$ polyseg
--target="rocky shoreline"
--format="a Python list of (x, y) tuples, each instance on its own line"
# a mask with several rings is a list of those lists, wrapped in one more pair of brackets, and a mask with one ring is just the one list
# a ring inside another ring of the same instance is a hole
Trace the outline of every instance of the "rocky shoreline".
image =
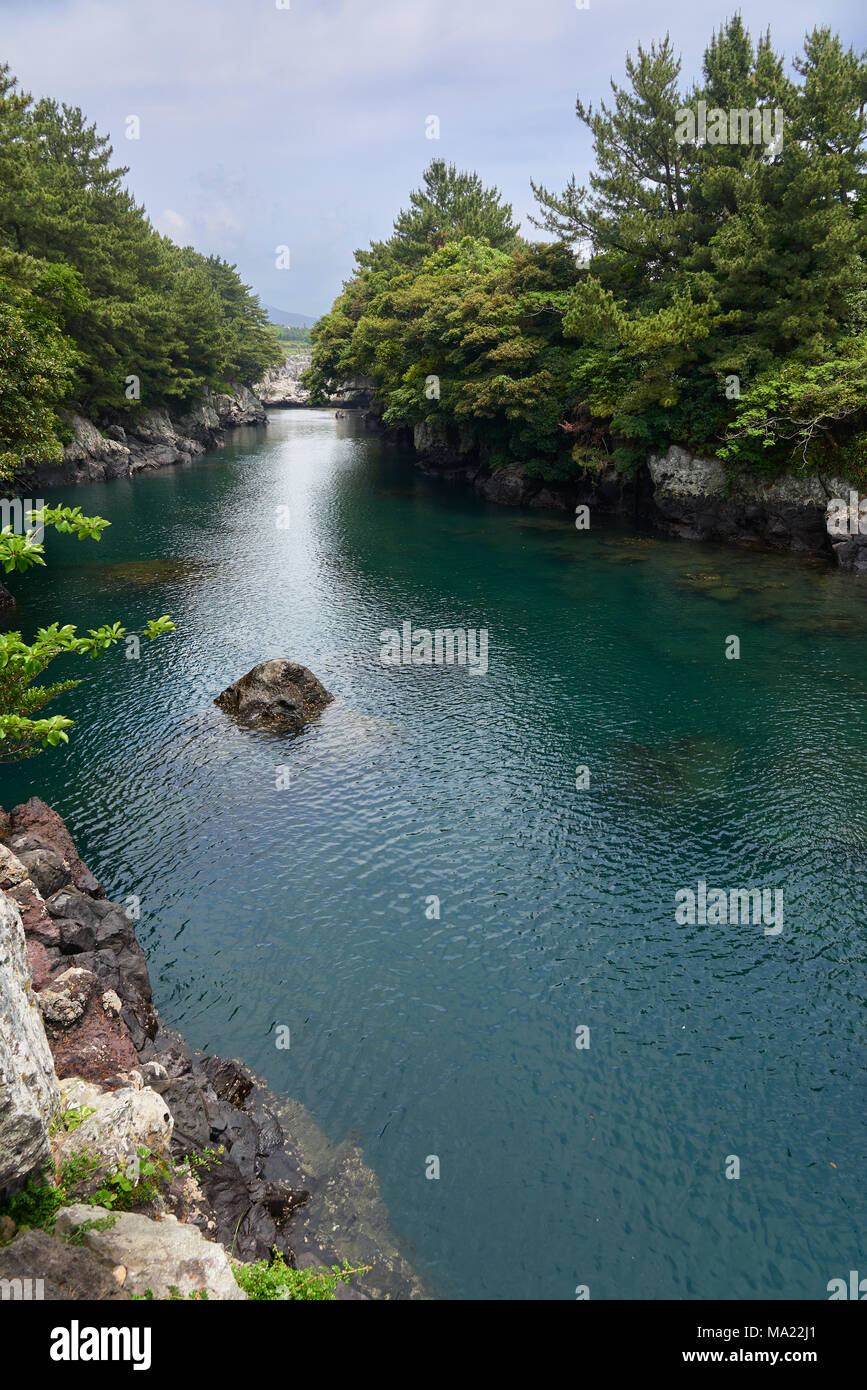
[(824, 558), (848, 573), (867, 574), (867, 534), (840, 534), (831, 524), (836, 512), (828, 507), (832, 499), (848, 500), (855, 487), (849, 480), (789, 471), (771, 480), (743, 473), (730, 476), (718, 460), (697, 458), (675, 444), (663, 455), (652, 455), (634, 475), (624, 475), (612, 465), (561, 484), (535, 477), (519, 464), (493, 470), (465, 440), (423, 423), (411, 430), (384, 430), (375, 409), (364, 414), (365, 424), (405, 447), (415, 449), (417, 467), (428, 474), (468, 486), (484, 499), (502, 505), (570, 511), (583, 504), (599, 514), (623, 517), (636, 526), (657, 530), (676, 538), (783, 551)]
[[(210, 449), (223, 447), (225, 431), (241, 426), (267, 426), (269, 410), (280, 408), (303, 408), (309, 405), (310, 392), (300, 384), (300, 375), (311, 363), (310, 355), (291, 354), (283, 365), (268, 370), (263, 378), (250, 389), (237, 382), (224, 395), (208, 391), (202, 400), (182, 411), (170, 411), (163, 407), (140, 410), (132, 420), (116, 411), (105, 411), (97, 423), (73, 412), (58, 412), (73, 438), (64, 447), (60, 462), (35, 464), (5, 487), (8, 495), (35, 498), (37, 489), (114, 480), (177, 464), (187, 464)], [(344, 382), (327, 404), (339, 408), (357, 409), (370, 405), (373, 383), (364, 377)]]
[(143, 410), (135, 418), (134, 424), (124, 423), (119, 413), (107, 413), (97, 424), (79, 415), (68, 414), (62, 418), (74, 437), (64, 448), (61, 462), (36, 464), (19, 483), (17, 490), (33, 495), (33, 488), (69, 485), (123, 478), (175, 464), (189, 462), (209, 449), (222, 446), (224, 431), (242, 425), (267, 425), (265, 407), (252, 391), (236, 382), (229, 395), (209, 393), (193, 407), (181, 413), (170, 413), (165, 408)]
[[(219, 1158), (168, 1186), (152, 1211), (120, 1216), (111, 1231), (87, 1230), (82, 1248), (60, 1238), (100, 1209), (70, 1208), (58, 1216), (57, 1233), (0, 1231), (0, 1278), (43, 1277), (48, 1299), (124, 1298), (146, 1286), (158, 1291), (176, 1285), (184, 1295), (205, 1286), (211, 1297), (243, 1297), (226, 1260), (259, 1261), (279, 1253), (296, 1269), (340, 1263), (370, 1267), (361, 1279), (336, 1288), (337, 1299), (427, 1298), (432, 1295), (393, 1243), (374, 1175), (351, 1142), (333, 1150), (298, 1103), (278, 1099), (243, 1063), (198, 1052), (162, 1024), (153, 1002), (147, 963), (127, 908), (108, 900), (104, 887), (82, 861), (61, 817), (36, 797), (0, 817), (0, 1194), (18, 1189), (28, 1174), (86, 1148), (117, 1164), (140, 1144), (177, 1162), (219, 1148)], [(56, 1130), (56, 1114), (84, 1105), (92, 1113), (73, 1131)]]
[[(829, 503), (858, 492), (848, 479), (788, 471), (770, 480), (743, 472), (730, 474), (719, 460), (698, 458), (674, 443), (664, 455), (652, 455), (634, 474), (623, 474), (612, 464), (563, 483), (542, 479), (518, 463), (492, 470), (481, 451), (459, 433), (421, 422), (413, 428), (391, 428), (383, 426), (372, 380), (360, 377), (343, 383), (327, 405), (363, 411), (364, 424), (394, 443), (413, 450), (420, 471), (471, 487), (485, 500), (506, 506), (571, 511), (580, 506), (682, 539), (785, 551), (823, 558), (847, 572), (867, 575), (867, 538), (856, 525), (842, 532), (833, 526)], [(310, 392), (299, 383), (312, 358), (302, 353), (289, 355), (282, 366), (270, 369), (252, 390), (236, 383), (228, 395), (209, 394), (193, 408), (174, 416), (164, 409), (142, 410), (132, 427), (124, 427), (120, 416), (95, 423), (73, 414), (65, 418), (73, 436), (59, 464), (38, 464), (9, 491), (35, 496), (37, 488), (105, 481), (184, 462), (223, 445), (225, 431), (241, 425), (266, 426), (270, 410), (309, 407)], [(0, 583), (0, 618), (14, 607), (14, 600)]]

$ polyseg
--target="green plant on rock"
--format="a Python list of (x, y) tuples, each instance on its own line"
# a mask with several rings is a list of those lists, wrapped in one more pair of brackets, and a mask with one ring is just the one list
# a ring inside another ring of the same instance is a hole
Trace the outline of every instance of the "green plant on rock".
[(94, 1107), (80, 1106), (57, 1112), (49, 1127), (49, 1133), (54, 1134), (60, 1132), (73, 1132), (91, 1115), (95, 1112)]
[(84, 1245), (84, 1235), (90, 1231), (104, 1231), (112, 1228), (117, 1220), (117, 1215), (110, 1215), (104, 1218), (84, 1221), (72, 1231), (65, 1235), (66, 1242), (71, 1245), (80, 1246)]
[(0, 1209), (0, 1215), (8, 1215), (17, 1227), (41, 1229), (52, 1232), (58, 1211), (63, 1207), (78, 1199), (73, 1195), (77, 1187), (91, 1178), (99, 1162), (91, 1155), (75, 1155), (60, 1166), (56, 1173), (49, 1167), (29, 1175), (22, 1189), (6, 1198)]
[(105, 1176), (100, 1187), (89, 1198), (90, 1203), (118, 1212), (130, 1211), (137, 1207), (151, 1204), (159, 1195), (162, 1188), (169, 1185), (175, 1176), (175, 1169), (170, 1160), (154, 1154), (143, 1145), (137, 1149), (136, 1160), (124, 1169), (120, 1169)]
[(254, 1263), (234, 1265), (234, 1273), (237, 1282), (253, 1301), (335, 1301), (335, 1289), (339, 1283), (349, 1284), (351, 1276), (364, 1274), (371, 1266), (350, 1267), (347, 1262), (327, 1268), (298, 1270), (290, 1268), (279, 1251), (271, 1261), (261, 1260)]
[[(52, 1233), (58, 1210), (73, 1203), (105, 1208), (115, 1214), (150, 1205), (175, 1178), (209, 1168), (219, 1159), (222, 1148), (189, 1155), (179, 1163), (155, 1154), (142, 1145), (138, 1150), (135, 1162), (125, 1170), (107, 1173), (102, 1159), (94, 1153), (86, 1152), (73, 1156), (54, 1170), (50, 1167), (29, 1176), (22, 1189), (8, 1197), (0, 1207), (0, 1215), (9, 1215), (16, 1227), (39, 1228)], [(55, 1119), (55, 1130), (74, 1130), (93, 1112), (86, 1107), (77, 1107), (61, 1113)]]

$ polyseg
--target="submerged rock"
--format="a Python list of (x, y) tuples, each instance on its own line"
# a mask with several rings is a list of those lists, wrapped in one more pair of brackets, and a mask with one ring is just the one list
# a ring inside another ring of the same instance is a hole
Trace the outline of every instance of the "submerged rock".
[(288, 659), (278, 658), (261, 663), (224, 690), (213, 702), (246, 725), (280, 728), (298, 732), (334, 698), (322, 685), (309, 669)]

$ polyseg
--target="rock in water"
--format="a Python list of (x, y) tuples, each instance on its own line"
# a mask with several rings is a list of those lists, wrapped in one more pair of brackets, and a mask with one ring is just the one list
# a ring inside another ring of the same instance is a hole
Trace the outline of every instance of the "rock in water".
[(288, 659), (271, 659), (258, 665), (221, 693), (213, 703), (246, 725), (270, 727), (298, 732), (334, 698), (322, 685), (309, 669)]

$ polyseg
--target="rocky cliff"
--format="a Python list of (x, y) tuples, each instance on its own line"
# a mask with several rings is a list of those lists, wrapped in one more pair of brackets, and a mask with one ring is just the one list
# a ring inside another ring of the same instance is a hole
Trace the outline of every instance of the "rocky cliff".
[(683, 539), (720, 541), (741, 545), (760, 545), (836, 558), (843, 567), (858, 567), (839, 551), (840, 541), (831, 528), (828, 506), (832, 498), (849, 498), (850, 482), (840, 478), (821, 479), (808, 473), (786, 472), (769, 481), (744, 472), (728, 473), (718, 460), (697, 458), (678, 446), (671, 446), (664, 456), (651, 456), (647, 465), (652, 487), (652, 520), (662, 529)]
[[(700, 458), (673, 444), (664, 455), (653, 455), (635, 474), (624, 475), (611, 464), (564, 483), (546, 482), (517, 464), (494, 470), (465, 436), (419, 423), (409, 439), (404, 432), (392, 432), (396, 442), (413, 444), (420, 469), (470, 486), (486, 500), (512, 506), (569, 510), (584, 504), (601, 513), (619, 515), (679, 538), (785, 550), (823, 556), (849, 572), (867, 573), (867, 536), (838, 526), (838, 510), (831, 502), (847, 501), (854, 490), (849, 480), (790, 471), (768, 480), (743, 472), (729, 472), (719, 460)], [(378, 427), (377, 415), (372, 411), (364, 418), (373, 428)]]
[(255, 387), (256, 394), (266, 407), (300, 407), (309, 404), (310, 392), (300, 384), (300, 376), (310, 365), (312, 359), (309, 354), (288, 354), (284, 365), (268, 369), (264, 377)]
[[(269, 369), (253, 390), (267, 408), (308, 406), (311, 393), (299, 383), (301, 375), (311, 365), (312, 354), (288, 354), (284, 365)], [(335, 407), (354, 408), (370, 405), (375, 385), (371, 378), (359, 376), (344, 381), (327, 403)]]
[(63, 416), (74, 437), (64, 448), (60, 464), (47, 463), (35, 466), (17, 489), (33, 494), (33, 488), (109, 480), (180, 463), (188, 463), (207, 449), (221, 446), (225, 429), (243, 425), (265, 425), (268, 419), (261, 401), (246, 386), (236, 383), (228, 394), (207, 393), (204, 399), (184, 411), (170, 413), (164, 408), (142, 410), (131, 421), (117, 414), (104, 416), (99, 425), (74, 413)]
[[(57, 1215), (55, 1232), (11, 1227), (9, 1217), (0, 1215), (0, 1279), (42, 1278), (49, 1298), (125, 1297), (150, 1290), (166, 1298), (173, 1284), (185, 1296), (205, 1288), (211, 1298), (243, 1298), (229, 1264), (268, 1259), (277, 1251), (296, 1269), (339, 1263), (370, 1266), (361, 1290), (338, 1285), (337, 1298), (425, 1298), (424, 1288), (390, 1238), (375, 1178), (354, 1145), (331, 1149), (299, 1105), (279, 1099), (242, 1063), (197, 1052), (162, 1024), (153, 1004), (146, 961), (126, 908), (109, 900), (102, 885), (82, 862), (62, 818), (35, 797), (0, 820), (0, 1199), (49, 1162), (57, 1173), (72, 1159), (99, 1159), (98, 1177), (81, 1180), (81, 1197), (105, 1181), (105, 1172), (126, 1172), (143, 1148), (157, 1159), (172, 1160), (175, 1176), (144, 1207), (105, 1225), (109, 1212), (71, 1200)], [(212, 1150), (207, 1166), (197, 1168), (194, 1156)], [(82, 1230), (71, 1247), (60, 1237)]]

